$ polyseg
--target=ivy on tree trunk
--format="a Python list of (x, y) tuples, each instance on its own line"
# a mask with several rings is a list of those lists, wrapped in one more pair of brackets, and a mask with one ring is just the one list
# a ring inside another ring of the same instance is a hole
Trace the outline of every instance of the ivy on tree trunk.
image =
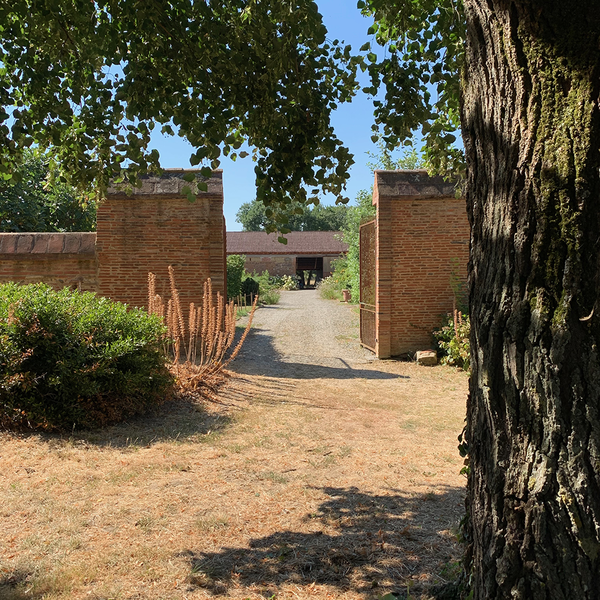
[(597, 1), (523, 0), (465, 0), (467, 45), (462, 85), (462, 125), (467, 161), (467, 202), (471, 225), (470, 302), (472, 329), (472, 371), (466, 433), (470, 454), (467, 507), (470, 548), (468, 559), (476, 599), (600, 599), (600, 357), (598, 351), (600, 332), (600, 11)]

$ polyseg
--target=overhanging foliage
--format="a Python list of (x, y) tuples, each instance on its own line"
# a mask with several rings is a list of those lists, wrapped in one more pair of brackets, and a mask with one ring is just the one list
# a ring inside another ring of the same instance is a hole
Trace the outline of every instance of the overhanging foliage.
[(359, 0), (357, 4), (364, 14), (373, 17), (374, 22), (369, 31), (386, 51), (385, 55), (380, 61), (367, 42), (361, 49), (367, 53), (372, 84), (366, 91), (375, 95), (381, 86), (385, 91), (384, 100), (374, 100), (375, 110), (374, 140), (380, 135), (390, 147), (411, 143), (416, 132), (422, 132), (425, 144), (423, 149), (428, 170), (442, 175), (457, 174), (464, 171), (464, 153), (455, 144), (460, 126), (460, 72), (464, 60), (465, 20), (462, 0)]
[(177, 132), (194, 146), (191, 165), (205, 165), (205, 175), (218, 166), (221, 153), (236, 158), (244, 142), (255, 148), (257, 195), (265, 204), (284, 207), (294, 199), (304, 203), (319, 192), (331, 193), (342, 202), (352, 156), (337, 138), (330, 123), (330, 112), (340, 103), (350, 100), (356, 91), (356, 65), (361, 61), (337, 40), (329, 40), (316, 3), (309, 0), (216, 0), (209, 3), (180, 0), (139, 2), (131, 0), (1, 0), (0, 11), (0, 175), (10, 179), (25, 148), (35, 145), (53, 148), (65, 179), (86, 187), (93, 183), (103, 188), (110, 178), (122, 177), (135, 185), (140, 175), (159, 167), (158, 151), (149, 149), (152, 130), (157, 126), (166, 134)]

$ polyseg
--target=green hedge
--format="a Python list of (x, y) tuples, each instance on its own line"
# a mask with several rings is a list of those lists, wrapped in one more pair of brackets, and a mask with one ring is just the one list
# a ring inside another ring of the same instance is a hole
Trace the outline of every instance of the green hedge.
[(242, 281), (244, 273), (244, 268), (246, 257), (243, 255), (229, 255), (227, 258), (227, 291), (228, 299), (236, 299), (242, 292)]
[(25, 427), (52, 430), (70, 430), (74, 428), (90, 428), (117, 422), (132, 415), (142, 413), (162, 403), (172, 393), (173, 379), (166, 367), (162, 340), (165, 329), (159, 318), (149, 315), (140, 309), (128, 310), (126, 305), (87, 293), (80, 293), (64, 289), (58, 292), (43, 284), (21, 286), (11, 283), (0, 285), (0, 424), (5, 427)]

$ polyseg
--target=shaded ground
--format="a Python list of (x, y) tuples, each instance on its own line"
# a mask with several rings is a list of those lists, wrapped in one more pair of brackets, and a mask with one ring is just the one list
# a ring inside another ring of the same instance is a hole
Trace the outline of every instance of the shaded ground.
[(156, 416), (94, 433), (69, 437), (0, 434), (0, 598), (91, 599), (308, 598), (376, 599), (388, 591), (427, 598), (432, 587), (454, 577), (458, 552), (453, 531), (463, 512), (463, 485), (455, 440), (463, 425), (467, 375), (444, 367), (427, 368), (393, 361), (376, 361), (357, 345), (357, 316), (349, 306), (319, 299), (314, 291), (283, 293), (281, 305), (258, 310), (255, 327), (234, 367), (237, 374), (222, 396), (224, 405), (199, 406), (181, 403)]

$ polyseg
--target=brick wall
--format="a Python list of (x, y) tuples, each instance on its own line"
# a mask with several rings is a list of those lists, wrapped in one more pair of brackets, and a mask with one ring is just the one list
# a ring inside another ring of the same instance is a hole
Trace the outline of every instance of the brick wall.
[(85, 291), (97, 291), (97, 262), (95, 254), (96, 233), (0, 233), (0, 282), (14, 281), (23, 284), (44, 282), (57, 289), (68, 287)]
[(440, 317), (452, 310), (454, 295), (451, 284), (453, 272), (465, 282), (469, 255), (469, 228), (464, 200), (455, 198), (452, 184), (445, 182), (440, 178), (431, 178), (423, 171), (375, 171), (374, 203), (377, 207), (377, 248), (376, 353), (381, 359), (431, 347), (431, 332), (440, 325)]
[(158, 276), (158, 292), (166, 298), (168, 283), (167, 267), (173, 264), (184, 309), (192, 302), (201, 302), (203, 281), (211, 276), (214, 290), (225, 294), (225, 231), (223, 211), (222, 172), (215, 172), (208, 182), (208, 192), (199, 192), (196, 202), (190, 203), (182, 193), (184, 185), (184, 170), (167, 170), (162, 177), (145, 178), (142, 186), (129, 194), (117, 189), (109, 189), (106, 200), (99, 206), (96, 233), (48, 233), (0, 234), (0, 281), (16, 281), (20, 283), (45, 282), (57, 288), (76, 287), (136, 306), (145, 306), (147, 302), (147, 277), (150, 270)]
[(295, 256), (285, 255), (246, 255), (245, 270), (251, 273), (254, 272), (261, 273), (267, 270), (270, 275), (275, 275), (279, 276), (288, 275), (295, 275), (296, 271), (295, 264)]
[(202, 296), (202, 287), (205, 279), (211, 277), (214, 291), (225, 292), (225, 237), (223, 211), (222, 172), (215, 172), (208, 182), (208, 191), (199, 193), (196, 202), (190, 203), (180, 190), (188, 184), (183, 180), (184, 170), (166, 171), (162, 178), (152, 177), (145, 179), (141, 188), (136, 188), (130, 195), (111, 188), (106, 199), (99, 207), (97, 220), (98, 294), (136, 306), (144, 306), (147, 302), (147, 278), (149, 270), (157, 275), (157, 292), (165, 298), (168, 294), (168, 265), (174, 265), (177, 283), (184, 310), (191, 302), (200, 303)]

